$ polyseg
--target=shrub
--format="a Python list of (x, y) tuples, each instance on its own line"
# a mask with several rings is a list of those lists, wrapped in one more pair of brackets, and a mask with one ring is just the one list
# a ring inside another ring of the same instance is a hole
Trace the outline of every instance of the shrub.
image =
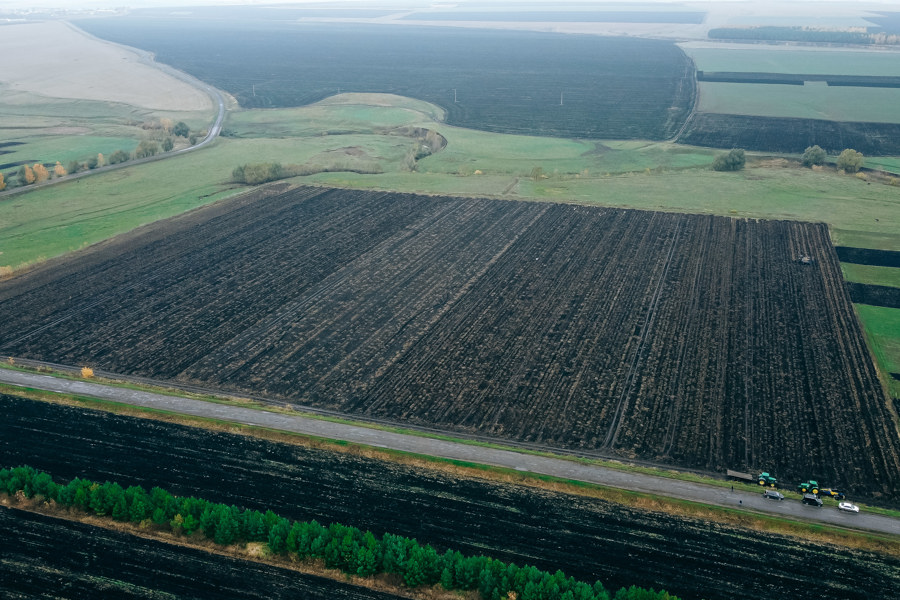
[[(130, 160), (130, 155), (125, 151), (120, 149), (115, 151), (108, 159), (109, 164), (117, 164), (125, 162)], [(90, 161), (89, 166), (90, 168)]]
[(838, 168), (848, 173), (856, 173), (863, 165), (864, 159), (863, 154), (853, 149), (844, 149), (838, 157), (836, 164)]
[(713, 163), (713, 169), (717, 171), (737, 171), (743, 169), (745, 165), (745, 153), (743, 149), (733, 149), (726, 154), (723, 154), (716, 157)]
[(238, 166), (232, 172), (232, 177), (236, 182), (254, 185), (280, 179), (287, 176), (286, 172), (280, 163), (258, 163)]
[(814, 165), (822, 165), (824, 162), (827, 155), (824, 149), (817, 145), (812, 145), (814, 146), (807, 147), (802, 156), (801, 159), (803, 166), (810, 167)]

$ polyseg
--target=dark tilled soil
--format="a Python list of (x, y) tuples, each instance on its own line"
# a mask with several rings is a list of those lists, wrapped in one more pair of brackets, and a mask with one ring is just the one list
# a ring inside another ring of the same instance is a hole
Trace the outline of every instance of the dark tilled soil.
[(711, 470), (769, 470), (785, 481), (810, 477), (866, 495), (900, 496), (900, 451), (883, 392), (847, 294), (825, 225), (749, 220), (577, 206), (310, 188), (300, 189), (218, 205), (0, 284), (0, 350), (2, 354), (202, 386), (392, 421)]
[(900, 268), (900, 252), (896, 251), (878, 250), (873, 249), (838, 246), (835, 249), (840, 261), (844, 262), (867, 265)]
[(364, 458), (191, 428), (0, 396), (0, 456), (10, 465), (29, 464), (63, 481), (76, 476), (166, 488), (180, 495), (194, 495), (249, 508), (270, 509), (291, 518), (344, 523), (379, 533), (390, 532), (415, 538), (442, 549), (455, 548), (467, 554), (484, 554), (553, 571), (558, 569), (585, 581), (601, 580), (609, 588), (633, 585), (666, 589), (684, 598), (727, 599), (775, 594), (801, 598), (888, 598), (900, 583), (900, 561), (885, 556), (746, 531), (693, 519), (675, 518), (587, 498), (452, 476)]
[(900, 288), (852, 282), (846, 282), (848, 291), (853, 302), (875, 306), (891, 308), (900, 308)]
[(137, 537), (84, 524), (8, 508), (0, 507), (0, 594), (6, 600), (44, 598), (82, 600), (90, 598), (117, 599), (152, 599), (283, 600), (292, 599), (315, 600), (394, 600), (395, 596), (293, 571)]
[(683, 133), (678, 139), (680, 143), (718, 148), (739, 148), (768, 152), (801, 153), (808, 147), (816, 144), (829, 152), (836, 154), (847, 148), (854, 148), (868, 156), (891, 155), (900, 154), (900, 125), (884, 123), (840, 122), (815, 119), (764, 117), (705, 113), (697, 113), (692, 116)]

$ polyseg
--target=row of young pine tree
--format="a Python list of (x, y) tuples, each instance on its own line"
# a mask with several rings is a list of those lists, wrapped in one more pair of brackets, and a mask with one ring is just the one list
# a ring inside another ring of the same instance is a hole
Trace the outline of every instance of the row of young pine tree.
[(264, 513), (192, 497), (177, 497), (158, 486), (149, 491), (139, 486), (123, 487), (117, 483), (101, 483), (77, 477), (64, 485), (54, 482), (50, 475), (28, 466), (0, 470), (0, 492), (13, 496), (21, 492), (27, 498), (39, 496), (61, 505), (122, 521), (167, 528), (180, 535), (200, 535), (223, 545), (245, 542), (265, 542), (272, 554), (289, 555), (298, 559), (322, 560), (325, 566), (365, 578), (382, 573), (394, 574), (408, 587), (440, 585), (448, 590), (477, 590), (485, 600), (647, 600), (678, 600), (670, 594), (636, 587), (623, 588), (611, 596), (599, 581), (592, 585), (565, 576), (560, 570), (553, 574), (530, 566), (521, 567), (483, 556), (465, 556), (452, 549), (440, 554), (432, 547), (408, 538), (387, 533), (379, 538), (370, 532), (339, 524), (324, 526), (315, 521), (290, 521), (268, 510)]

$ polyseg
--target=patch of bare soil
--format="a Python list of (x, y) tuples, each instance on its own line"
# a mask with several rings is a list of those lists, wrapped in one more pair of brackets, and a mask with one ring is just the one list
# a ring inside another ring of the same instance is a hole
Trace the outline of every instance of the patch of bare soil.
[(148, 64), (138, 52), (94, 38), (61, 21), (47, 22), (8, 25), (0, 27), (0, 56), (19, 58), (5, 61), (0, 80), (12, 90), (30, 92), (50, 97), (117, 102), (150, 109), (180, 111), (210, 110), (213, 102), (205, 93)]

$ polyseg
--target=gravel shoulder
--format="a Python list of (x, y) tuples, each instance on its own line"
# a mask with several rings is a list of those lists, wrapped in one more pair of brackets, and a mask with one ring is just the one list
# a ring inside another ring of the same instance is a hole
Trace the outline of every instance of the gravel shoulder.
[(561, 458), (553, 458), (387, 431), (295, 415), (289, 415), (123, 388), (4, 369), (0, 369), (0, 381), (11, 385), (53, 392), (86, 396), (142, 407), (231, 422), (381, 448), (513, 469), (528, 472), (726, 507), (735, 507), (797, 520), (821, 522), (836, 526), (900, 536), (900, 520), (873, 514), (846, 514), (830, 506), (816, 509), (794, 501), (766, 501), (758, 493), (733, 492), (723, 488), (588, 465)]

